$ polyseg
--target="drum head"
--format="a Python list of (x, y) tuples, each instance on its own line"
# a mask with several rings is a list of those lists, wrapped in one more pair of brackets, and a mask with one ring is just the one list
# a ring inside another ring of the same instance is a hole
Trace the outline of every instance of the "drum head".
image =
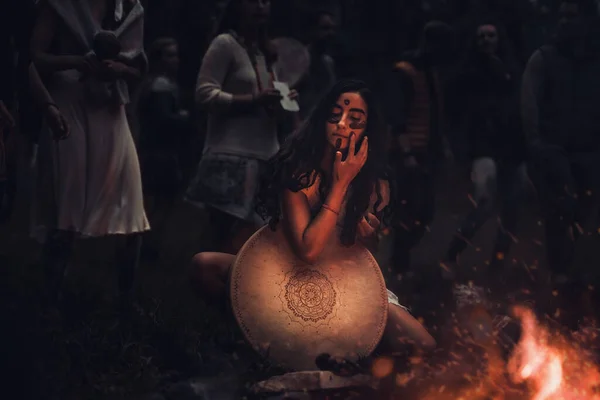
[(349, 247), (341, 246), (335, 237), (315, 265), (308, 265), (297, 258), (283, 236), (282, 229), (271, 230), (267, 225), (253, 235), (238, 253), (231, 272), (230, 293), (235, 318), (249, 343), (263, 356), (276, 365), (293, 370), (318, 370), (314, 359), (323, 353), (355, 360), (372, 352), (380, 341), (387, 321), (388, 301), (384, 279), (377, 263), (369, 251), (359, 244)]
[(303, 77), (308, 72), (310, 65), (310, 55), (308, 49), (300, 42), (294, 39), (285, 37), (282, 37), (271, 40), (277, 52), (277, 61), (275, 64), (275, 69), (278, 79), (287, 83), (290, 87), (294, 87)]

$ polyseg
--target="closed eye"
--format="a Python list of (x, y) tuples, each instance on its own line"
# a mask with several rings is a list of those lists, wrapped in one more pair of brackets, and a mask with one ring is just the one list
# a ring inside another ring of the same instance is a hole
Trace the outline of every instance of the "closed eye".
[(359, 121), (363, 119), (366, 119), (366, 116), (364, 112), (357, 110), (351, 110), (350, 114), (349, 115), (350, 119), (354, 121)]
[(366, 127), (367, 121), (366, 123), (366, 118), (354, 117), (350, 116), (350, 123), (349, 125), (351, 129), (365, 129)]
[(340, 113), (333, 113), (335, 114), (331, 114), (328, 120), (329, 123), (338, 123), (342, 118), (342, 114)]

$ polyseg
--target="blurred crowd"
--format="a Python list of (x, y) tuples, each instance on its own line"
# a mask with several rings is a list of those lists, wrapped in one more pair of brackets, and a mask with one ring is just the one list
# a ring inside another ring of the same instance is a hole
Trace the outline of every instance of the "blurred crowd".
[[(323, 93), (340, 78), (358, 78), (368, 83), (381, 100), (389, 129), (389, 156), (399, 200), (394, 211), (392, 269), (395, 274), (412, 274), (410, 252), (420, 241), (435, 215), (435, 183), (446, 160), (452, 159), (471, 174), (473, 209), (462, 218), (443, 261), (445, 278), (455, 281), (458, 292), (469, 285), (461, 275), (460, 255), (484, 223), (498, 211), (500, 221), (490, 265), (477, 285), (503, 287), (505, 259), (518, 231), (519, 213), (528, 184), (535, 188), (545, 221), (547, 254), (552, 288), (567, 285), (576, 291), (590, 280), (571, 272), (575, 240), (584, 233), (598, 199), (600, 150), (600, 25), (596, 19), (600, 2), (589, 0), (343, 0), (235, 0), (230, 1), (144, 0), (2, 0), (0, 31), (2, 62), (0, 102), (0, 214), (5, 223), (11, 216), (18, 184), (29, 188), (32, 197), (31, 232), (44, 243), (43, 263), (46, 274), (49, 304), (57, 298), (76, 238), (118, 235), (119, 290), (124, 313), (130, 308), (139, 257), (157, 258), (161, 233), (176, 201), (182, 198), (208, 211), (212, 243), (198, 245), (235, 253), (259, 224), (251, 208), (262, 164), (278, 151), (280, 142), (301, 124)], [(285, 81), (291, 89), (289, 96), (300, 104), (300, 112), (282, 110), (274, 81)], [(31, 174), (16, 173), (19, 151), (28, 161)]]

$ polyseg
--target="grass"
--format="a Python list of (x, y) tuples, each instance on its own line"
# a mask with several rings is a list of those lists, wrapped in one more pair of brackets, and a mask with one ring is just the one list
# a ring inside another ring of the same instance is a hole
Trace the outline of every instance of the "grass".
[[(78, 242), (66, 281), (61, 314), (44, 310), (40, 294), (43, 284), (39, 261), (39, 245), (22, 235), (10, 236), (5, 232), (0, 236), (0, 254), (7, 255), (1, 260), (0, 321), (4, 338), (0, 342), (3, 364), (10, 373), (4, 376), (6, 388), (13, 388), (17, 398), (38, 399), (137, 399), (148, 393), (202, 372), (204, 351), (228, 331), (220, 318), (194, 297), (188, 287), (185, 271), (185, 264), (201, 243), (203, 217), (187, 219), (176, 211), (168, 237), (162, 243), (165, 256), (160, 263), (142, 263), (138, 277), (137, 312), (127, 327), (119, 324), (116, 300), (116, 277), (110, 238)], [(194, 226), (195, 235), (189, 232), (190, 225)]]

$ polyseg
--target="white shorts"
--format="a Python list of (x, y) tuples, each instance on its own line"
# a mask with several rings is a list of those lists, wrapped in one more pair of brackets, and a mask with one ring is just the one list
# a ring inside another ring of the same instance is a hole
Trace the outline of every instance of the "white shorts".
[(402, 308), (408, 312), (410, 312), (409, 308), (399, 303), (399, 298), (393, 292), (388, 289), (387, 288), (388, 302), (389, 303), (398, 306)]

